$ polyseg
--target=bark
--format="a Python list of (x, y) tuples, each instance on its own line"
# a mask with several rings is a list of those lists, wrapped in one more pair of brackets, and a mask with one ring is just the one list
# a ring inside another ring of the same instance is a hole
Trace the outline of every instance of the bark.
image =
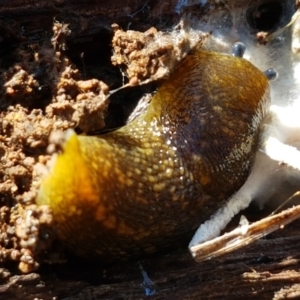
[[(26, 275), (12, 276), (7, 283), (0, 286), (1, 299), (9, 300), (14, 299), (66, 299), (70, 300), (97, 299), (144, 299), (147, 286), (156, 292), (150, 299), (273, 299), (295, 299), (300, 297), (300, 276), (299, 265), (300, 261), (299, 246), (300, 237), (299, 233), (300, 225), (298, 221), (241, 250), (214, 260), (198, 263), (194, 262), (186, 248), (138, 262), (132, 262), (106, 268), (85, 263), (74, 260), (66, 265), (56, 266), (44, 266), (39, 272)], [(141, 266), (147, 273), (153, 284), (143, 285)]]

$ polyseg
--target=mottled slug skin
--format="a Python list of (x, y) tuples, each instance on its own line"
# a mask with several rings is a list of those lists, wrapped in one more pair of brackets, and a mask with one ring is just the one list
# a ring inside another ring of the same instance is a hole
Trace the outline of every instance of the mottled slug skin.
[(251, 169), (258, 144), (259, 126), (269, 107), (269, 83), (264, 74), (244, 59), (206, 51), (198, 51), (186, 57), (168, 81), (164, 83), (154, 97), (146, 113), (140, 116), (131, 123), (116, 131), (100, 136), (77, 136), (74, 132), (69, 132), (61, 154), (57, 155), (55, 163), (48, 176), (43, 180), (37, 200), (38, 204), (49, 204), (53, 211), (58, 236), (75, 254), (91, 259), (97, 258), (105, 262), (117, 259), (137, 257), (171, 246), (191, 236), (196, 228), (221, 206), (223, 202), (243, 185)]

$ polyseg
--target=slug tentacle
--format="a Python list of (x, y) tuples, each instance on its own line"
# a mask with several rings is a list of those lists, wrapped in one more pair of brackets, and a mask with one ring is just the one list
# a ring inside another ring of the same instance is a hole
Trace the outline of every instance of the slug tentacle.
[(48, 176), (43, 180), (37, 200), (38, 204), (49, 204), (52, 209), (59, 238), (76, 254), (92, 259), (98, 257), (106, 262), (118, 258), (128, 258), (154, 252), (191, 237), (195, 229), (215, 212), (245, 181), (251, 169), (258, 144), (260, 124), (268, 109), (269, 103), (269, 84), (265, 75), (250, 63), (242, 58), (200, 50), (186, 57), (168, 81), (164, 83), (153, 98), (146, 112), (125, 126), (115, 131), (99, 136), (76, 136), (74, 132), (69, 132), (61, 154), (57, 155), (55, 163)]

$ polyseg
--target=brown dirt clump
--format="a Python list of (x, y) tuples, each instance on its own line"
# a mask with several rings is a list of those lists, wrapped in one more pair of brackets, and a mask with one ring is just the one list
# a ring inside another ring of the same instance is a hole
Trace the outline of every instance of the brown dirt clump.
[(166, 33), (159, 31), (153, 27), (144, 32), (140, 32), (131, 30), (124, 31), (117, 25), (113, 23), (113, 28), (115, 32), (112, 42), (114, 50), (111, 60), (114, 65), (126, 65), (126, 74), (130, 82), (146, 83), (153, 80), (166, 79), (178, 64), (201, 40), (205, 36), (198, 33), (186, 32), (184, 29), (184, 24), (180, 23), (174, 32), (170, 33)]
[[(13, 65), (0, 70), (1, 85), (0, 96), (1, 117), (0, 122), (0, 161), (0, 203), (1, 207), (0, 224), (1, 231), (0, 240), (0, 262), (17, 261), (21, 272), (27, 273), (37, 269), (41, 255), (49, 246), (54, 235), (48, 233), (52, 220), (51, 213), (48, 207), (37, 207), (34, 203), (38, 188), (38, 177), (35, 177), (34, 166), (38, 163), (43, 164), (49, 159), (46, 150), (50, 133), (54, 130), (65, 130), (69, 128), (76, 128), (81, 132), (88, 132), (98, 130), (105, 126), (104, 120), (108, 103), (109, 87), (98, 79), (91, 79), (83, 80), (79, 71), (70, 61), (64, 53), (66, 36), (69, 32), (68, 27), (57, 22), (53, 26), (54, 34), (52, 44), (44, 42), (41, 46), (34, 45), (31, 52), (25, 51), (21, 48), (16, 50), (16, 60)], [(44, 231), (43, 227), (48, 227)]]

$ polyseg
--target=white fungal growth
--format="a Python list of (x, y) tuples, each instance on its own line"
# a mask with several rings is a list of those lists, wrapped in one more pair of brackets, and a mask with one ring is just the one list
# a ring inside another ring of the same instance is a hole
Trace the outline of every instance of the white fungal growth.
[(248, 192), (248, 187), (244, 185), (246, 192), (241, 191), (242, 189), (236, 194), (208, 220), (200, 226), (190, 242), (189, 247), (192, 247), (196, 245), (212, 239), (220, 235), (221, 232), (236, 214), (247, 207), (250, 203), (252, 199), (250, 194)]
[(178, 14), (180, 14), (184, 8), (185, 8), (192, 5), (197, 4), (201, 4), (203, 5), (207, 3), (209, 1), (205, 0), (179, 0), (177, 4), (175, 6), (175, 12)]

